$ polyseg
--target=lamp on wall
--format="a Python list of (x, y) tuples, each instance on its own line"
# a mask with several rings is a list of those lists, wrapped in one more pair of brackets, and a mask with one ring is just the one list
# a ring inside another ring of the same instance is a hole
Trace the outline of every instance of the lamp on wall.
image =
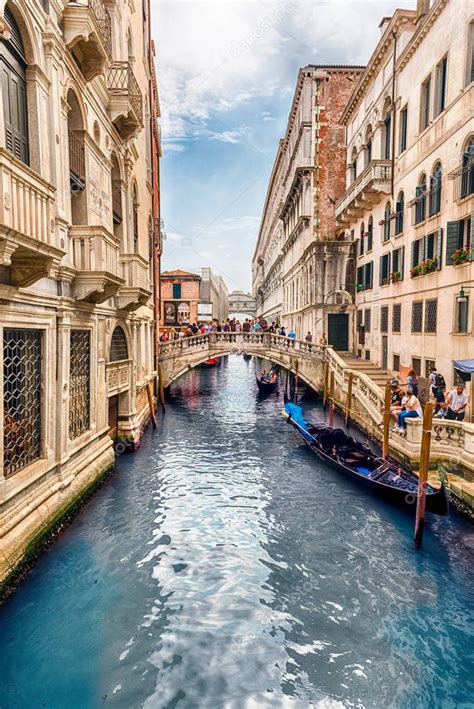
[(465, 293), (465, 290), (469, 290), (472, 288), (470, 287), (465, 287), (462, 285), (460, 289), (459, 293), (457, 297), (457, 302), (460, 303), (466, 303), (467, 301), (467, 297)]

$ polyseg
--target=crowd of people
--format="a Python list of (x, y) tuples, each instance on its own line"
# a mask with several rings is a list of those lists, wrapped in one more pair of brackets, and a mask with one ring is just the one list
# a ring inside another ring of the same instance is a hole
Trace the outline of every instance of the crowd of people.
[[(435, 410), (434, 419), (446, 419), (459, 422), (464, 420), (469, 399), (463, 383), (459, 382), (447, 393), (446, 388), (446, 383), (442, 374), (437, 371), (436, 367), (432, 367), (430, 372), (429, 381), (430, 391), (435, 403)], [(422, 417), (422, 408), (419, 397), (417, 375), (412, 368), (407, 375), (406, 382), (403, 386), (401, 381), (396, 379), (391, 382), (391, 416), (394, 421), (393, 431), (404, 433), (406, 429), (406, 419)]]
[[(253, 332), (257, 333), (266, 332), (276, 334), (296, 340), (296, 332), (291, 328), (288, 329), (274, 321), (270, 324), (265, 319), (253, 319), (247, 318), (242, 322), (234, 318), (222, 321), (216, 320), (203, 323), (194, 323), (190, 324), (183, 329), (172, 329), (163, 331), (160, 337), (160, 342), (167, 342), (180, 339), (213, 332), (245, 332)], [(304, 339), (311, 349), (313, 339), (312, 334), (308, 331)], [(319, 344), (323, 346), (327, 345), (327, 340), (324, 332), (319, 339)]]

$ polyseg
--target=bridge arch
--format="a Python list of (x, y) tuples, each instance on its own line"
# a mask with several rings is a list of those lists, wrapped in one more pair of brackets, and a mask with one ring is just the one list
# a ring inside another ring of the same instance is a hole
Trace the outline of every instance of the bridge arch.
[(236, 355), (243, 352), (269, 361), (299, 376), (304, 383), (316, 390), (321, 390), (324, 374), (324, 348), (304, 342), (291, 340), (277, 335), (249, 333), (224, 333), (216, 335), (211, 333), (210, 335), (198, 336), (182, 341), (166, 344), (160, 356), (160, 365), (164, 387), (168, 387), (182, 376), (210, 358)]

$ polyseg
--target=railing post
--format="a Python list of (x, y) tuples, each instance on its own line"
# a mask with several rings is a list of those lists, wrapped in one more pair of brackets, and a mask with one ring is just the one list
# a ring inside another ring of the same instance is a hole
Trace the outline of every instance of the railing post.
[(330, 378), (330, 389), (329, 396), (330, 394), (329, 403), (329, 415), (328, 424), (332, 427), (334, 423), (334, 402), (335, 386), (335, 382), (334, 371), (331, 371)]
[(426, 491), (430, 456), (431, 434), (433, 415), (433, 402), (427, 402), (424, 409), (422, 441), (421, 445), (420, 462), (416, 515), (415, 536), (415, 546), (420, 547), (422, 543), (426, 502)]
[(389, 453), (389, 431), (390, 419), (391, 397), (391, 386), (390, 382), (387, 382), (385, 389), (384, 410), (383, 427), (383, 458), (387, 460)]
[(348, 375), (348, 385), (346, 405), (345, 420), (345, 424), (347, 427), (350, 417), (352, 400), (353, 378), (354, 374), (351, 370)]

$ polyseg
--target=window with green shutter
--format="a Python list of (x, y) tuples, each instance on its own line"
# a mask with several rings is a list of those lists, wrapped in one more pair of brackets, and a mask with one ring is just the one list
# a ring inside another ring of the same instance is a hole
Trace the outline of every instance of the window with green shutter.
[(29, 163), (28, 134), (27, 88), (26, 75), (27, 66), (24, 48), (20, 30), (10, 9), (6, 7), (4, 11), (4, 17), (9, 27), (10, 35), (8, 40), (0, 39), (0, 65), (4, 122), (5, 138), (5, 145), (8, 151), (25, 163)]

